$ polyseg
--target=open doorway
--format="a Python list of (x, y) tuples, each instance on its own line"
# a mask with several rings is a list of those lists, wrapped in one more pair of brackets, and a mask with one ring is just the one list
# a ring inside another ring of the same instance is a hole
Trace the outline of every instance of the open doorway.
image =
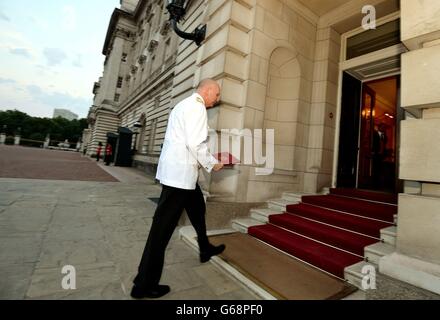
[(338, 178), (337, 187), (354, 188), (395, 193), (400, 191), (397, 171), (398, 167), (398, 150), (399, 122), (402, 118), (402, 112), (399, 106), (399, 99), (400, 77), (397, 75), (376, 80), (363, 82), (344, 72), (339, 145)]
[(397, 76), (387, 78), (363, 83), (362, 90), (362, 95), (360, 121), (359, 156), (358, 188), (378, 191), (395, 192), (396, 188), (397, 140), (397, 123), (398, 115), (397, 100), (399, 81)]

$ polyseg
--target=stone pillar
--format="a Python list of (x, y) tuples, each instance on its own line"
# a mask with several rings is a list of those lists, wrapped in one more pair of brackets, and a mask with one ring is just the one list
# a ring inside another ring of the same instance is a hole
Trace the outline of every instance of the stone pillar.
[(6, 140), (6, 132), (7, 126), (5, 125), (3, 125), (2, 130), (0, 134), (0, 145), (1, 145), (5, 144)]
[(45, 149), (49, 148), (50, 142), (50, 135), (47, 135), (44, 143), (44, 147)]
[(21, 136), (20, 135), (16, 135), (14, 138), (14, 145), (20, 145)]
[(333, 158), (335, 134), (336, 123), (335, 119), (338, 91), (338, 81), (339, 73), (338, 64), (340, 59), (341, 41), (340, 35), (331, 27), (322, 28), (317, 31), (315, 55), (314, 56), (313, 87), (312, 92), (310, 118), (310, 127), (308, 135), (308, 144), (306, 170), (304, 177), (304, 191), (308, 193), (315, 193), (320, 192), (323, 188), (331, 186), (331, 176), (333, 168)]
[(440, 18), (440, 2), (436, 0), (401, 0), (401, 24), (402, 41), (410, 51), (402, 55), (402, 86), (401, 99), (403, 108), (415, 110), (422, 115), (420, 119), (407, 119), (401, 123), (400, 179), (421, 185), (420, 191), (415, 194), (404, 193), (399, 195), (398, 227), (397, 236), (396, 253), (381, 259), (379, 267), (381, 273), (409, 284), (435, 293), (440, 294), (440, 153), (440, 145), (437, 140), (440, 135), (440, 92), (437, 87), (440, 79)]
[[(217, 79), (222, 88), (222, 104), (218, 108), (214, 108), (208, 111), (209, 125), (212, 130), (255, 128), (262, 128), (262, 124), (255, 125), (254, 118), (263, 119), (262, 105), (264, 105), (264, 95), (258, 94), (258, 98), (251, 96), (252, 102), (261, 97), (260, 105), (249, 107), (246, 95), (250, 91), (261, 93), (261, 85), (254, 81), (249, 81), (247, 66), (249, 65), (250, 37), (250, 31), (252, 27), (253, 15), (252, 5), (246, 3), (249, 1), (226, 1), (208, 1), (205, 13), (207, 25), (207, 39), (197, 52), (197, 58), (194, 68), (188, 68), (176, 77), (176, 79), (184, 79), (194, 74), (194, 84), (198, 83), (201, 79), (210, 77)], [(232, 170), (225, 170), (202, 178), (206, 187), (215, 201), (230, 202), (247, 202), (247, 174), (251, 167), (238, 165)], [(246, 109), (252, 114), (249, 121), (243, 120)], [(232, 150), (219, 149), (219, 152), (228, 152), (239, 158), (239, 154), (233, 154)], [(238, 137), (231, 134), (231, 141)], [(211, 135), (210, 139), (215, 139), (215, 135)], [(179, 53), (178, 60), (183, 56)]]

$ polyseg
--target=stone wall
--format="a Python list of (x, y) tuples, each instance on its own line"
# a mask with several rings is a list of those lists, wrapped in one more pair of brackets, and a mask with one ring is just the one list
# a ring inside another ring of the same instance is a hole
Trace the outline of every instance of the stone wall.
[(437, 139), (440, 122), (440, 97), (437, 87), (439, 81), (440, 61), (438, 57), (440, 53), (440, 24), (438, 20), (438, 15), (440, 11), (440, 2), (433, 0), (422, 0), (418, 1), (401, 0), (401, 11), (402, 41), (410, 51), (402, 55), (402, 108), (421, 110), (422, 119), (413, 118), (402, 121), (401, 125), (400, 178), (421, 185), (417, 192), (410, 194), (400, 194), (399, 199), (397, 242), (396, 253), (381, 260), (380, 265), (380, 271), (385, 274), (427, 290), (440, 294), (440, 257), (439, 253), (440, 241), (440, 184), (439, 165), (440, 151)]
[[(317, 39), (317, 16), (296, 2), (282, 1), (210, 1), (205, 10), (208, 29), (207, 40), (199, 50), (196, 73), (199, 79), (210, 76), (218, 79), (222, 86), (222, 106), (209, 112), (210, 127), (217, 130), (234, 128), (241, 129), (275, 129), (275, 172), (269, 176), (259, 176), (255, 174), (255, 166), (237, 165), (238, 174), (227, 171), (212, 177), (210, 192), (221, 196), (226, 201), (260, 201), (279, 196), (284, 190), (317, 192), (331, 183), (335, 123), (325, 117), (336, 110), (337, 76), (340, 40), (329, 27), (320, 31)], [(319, 44), (319, 52), (314, 50)]]
[(87, 149), (87, 154), (90, 156), (96, 156), (96, 151), (98, 147), (100, 141), (104, 146), (107, 141), (107, 132), (116, 132), (120, 124), (120, 121), (116, 114), (116, 113), (100, 109), (102, 110), (97, 111), (96, 115), (96, 119), (91, 131), (90, 140)]

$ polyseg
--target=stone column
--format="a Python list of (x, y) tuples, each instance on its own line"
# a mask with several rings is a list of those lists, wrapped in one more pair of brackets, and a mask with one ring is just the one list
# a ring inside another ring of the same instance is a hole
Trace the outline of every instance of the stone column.
[(21, 137), (20, 135), (16, 135), (14, 138), (14, 145), (20, 145), (20, 141)]
[(421, 188), (410, 195), (410, 189), (399, 195), (398, 226), (396, 252), (381, 259), (379, 267), (381, 273), (419, 288), (440, 294), (440, 145), (438, 139), (440, 135), (440, 93), (438, 86), (440, 79), (440, 10), (440, 2), (436, 0), (401, 0), (401, 24), (402, 41), (410, 51), (402, 55), (402, 86), (401, 91), (402, 107), (414, 114), (422, 115), (420, 119), (407, 119), (401, 123), (400, 178), (414, 184), (420, 184)]
[[(214, 108), (208, 111), (209, 125), (213, 131), (227, 129), (262, 128), (262, 124), (255, 125), (255, 118), (263, 120), (264, 93), (259, 106), (253, 104), (261, 95), (247, 99), (247, 94), (251, 91), (261, 93), (261, 86), (255, 81), (249, 81), (247, 66), (250, 58), (250, 31), (252, 27), (253, 17), (252, 5), (245, 1), (223, 1), (209, 1), (204, 14), (207, 24), (207, 39), (197, 52), (197, 59), (194, 68), (187, 68), (175, 79), (185, 79), (194, 74), (193, 84), (197, 84), (200, 80), (208, 77), (217, 79), (222, 88), (222, 104), (218, 108)], [(202, 177), (204, 184), (215, 201), (222, 202), (246, 202), (250, 200), (247, 196), (247, 176), (252, 167), (238, 165), (233, 169), (227, 169), (211, 175)], [(232, 150), (222, 149), (223, 145), (219, 145), (219, 152), (228, 152), (232, 154)], [(177, 60), (179, 62), (185, 54), (179, 53)], [(230, 134), (231, 140), (237, 139), (238, 133), (236, 135)], [(240, 154), (234, 154), (234, 157), (239, 158)], [(215, 135), (211, 135), (210, 139), (215, 139)], [(204, 2), (199, 1), (200, 5)]]
[(45, 149), (49, 148), (50, 142), (50, 135), (47, 135), (44, 143), (44, 147)]
[(310, 127), (308, 135), (308, 144), (306, 170), (304, 177), (304, 191), (308, 193), (314, 193), (321, 192), (322, 189), (331, 185), (331, 175), (333, 168), (333, 158), (335, 134), (336, 123), (335, 119), (338, 91), (338, 81), (339, 73), (338, 64), (340, 59), (341, 41), (340, 35), (331, 27), (322, 28), (317, 30), (316, 46), (314, 58), (313, 87), (311, 102), (310, 123)]
[(7, 126), (5, 125), (3, 125), (2, 130), (0, 134), (0, 145), (1, 145), (5, 144), (6, 138), (6, 132)]

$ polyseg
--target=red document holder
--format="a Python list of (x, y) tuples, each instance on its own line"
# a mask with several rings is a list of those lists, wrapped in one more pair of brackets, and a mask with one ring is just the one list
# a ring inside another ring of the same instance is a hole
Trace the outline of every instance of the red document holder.
[(234, 165), (240, 163), (238, 159), (235, 158), (232, 154), (225, 152), (223, 153), (219, 153), (213, 156), (217, 159), (217, 160), (225, 166), (229, 167), (230, 165), (231, 167)]

